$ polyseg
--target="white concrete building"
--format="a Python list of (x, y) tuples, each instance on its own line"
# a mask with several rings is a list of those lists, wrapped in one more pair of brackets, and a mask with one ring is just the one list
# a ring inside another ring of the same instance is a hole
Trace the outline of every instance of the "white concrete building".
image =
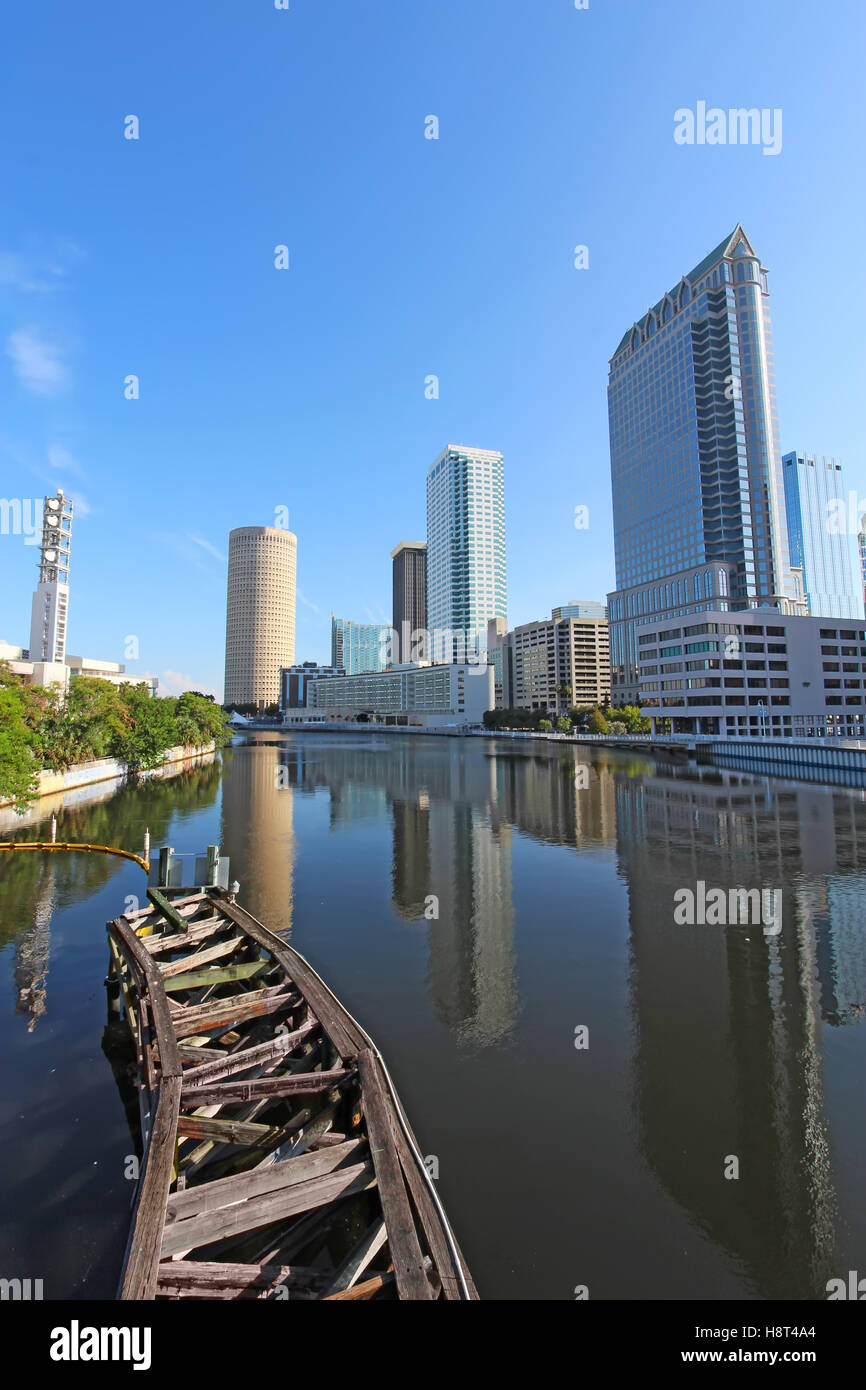
[(321, 679), (307, 684), (307, 708), (287, 711), (284, 721), (287, 725), (329, 721), (378, 722), (424, 728), (441, 728), (482, 725), (484, 712), (494, 707), (494, 673), (492, 665), (410, 663), (387, 671)]
[(103, 661), (98, 659), (69, 655), (64, 662), (47, 662), (31, 660), (26, 649), (4, 642), (0, 642), (0, 662), (7, 663), (13, 672), (23, 677), (26, 683), (47, 686), (56, 685), (65, 693), (72, 677), (98, 678), (119, 686), (126, 684), (145, 684), (151, 696), (156, 696), (159, 682), (157, 677), (126, 673), (124, 664)]

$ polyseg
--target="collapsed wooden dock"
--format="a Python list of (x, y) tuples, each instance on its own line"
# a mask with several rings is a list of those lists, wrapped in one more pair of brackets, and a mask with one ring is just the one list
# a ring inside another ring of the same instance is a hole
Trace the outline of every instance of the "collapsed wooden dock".
[(238, 905), (222, 888), (191, 892), (149, 891), (150, 906), (109, 922), (110, 990), (128, 1020), (137, 1056), (143, 1156), (119, 1293), (122, 1299), (158, 1299), (475, 1300), (478, 1296), (383, 1061), (367, 1035), (299, 953)]

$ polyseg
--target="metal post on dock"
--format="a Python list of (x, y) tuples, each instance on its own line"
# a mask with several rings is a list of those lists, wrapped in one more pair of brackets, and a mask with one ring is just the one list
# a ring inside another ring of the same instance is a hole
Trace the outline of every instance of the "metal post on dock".
[(206, 882), (205, 886), (215, 886), (217, 881), (219, 858), (219, 845), (207, 845), (206, 874)]
[(158, 886), (163, 887), (169, 886), (170, 861), (174, 850), (170, 847), (161, 847), (159, 851)]
[(150, 859), (150, 834), (149, 827), (146, 826), (144, 838), (143, 855), (142, 857), (149, 863)]

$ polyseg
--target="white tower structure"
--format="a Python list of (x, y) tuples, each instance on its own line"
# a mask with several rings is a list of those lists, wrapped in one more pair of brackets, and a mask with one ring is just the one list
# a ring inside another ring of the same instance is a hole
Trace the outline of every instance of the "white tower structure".
[(30, 639), (30, 661), (65, 664), (69, 591), (69, 572), (73, 502), (65, 497), (63, 490), (58, 488), (56, 495), (44, 497), (43, 507), (43, 525), (39, 567), (39, 580), (33, 597)]

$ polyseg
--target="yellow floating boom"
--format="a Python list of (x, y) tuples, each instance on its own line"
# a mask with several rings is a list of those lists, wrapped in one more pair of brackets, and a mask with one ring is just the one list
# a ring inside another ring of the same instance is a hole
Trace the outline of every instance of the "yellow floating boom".
[(148, 874), (150, 866), (147, 860), (141, 856), (130, 851), (104, 845), (94, 844), (59, 842), (0, 842), (0, 851), (58, 851), (96, 853), (104, 853), (128, 859), (136, 863)]

